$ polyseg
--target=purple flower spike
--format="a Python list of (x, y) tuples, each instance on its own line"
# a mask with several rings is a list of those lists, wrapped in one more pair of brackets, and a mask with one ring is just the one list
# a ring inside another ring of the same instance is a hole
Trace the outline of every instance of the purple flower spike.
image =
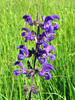
[(25, 15), (24, 14), (23, 19), (25, 19), (26, 23), (30, 24), (28, 25), (33, 25), (32, 20), (32, 19), (29, 15)]
[[(13, 65), (17, 65), (21, 67), (23, 72), (23, 73), (27, 73), (26, 72), (24, 65), (19, 61), (16, 61)], [(17, 70), (17, 72), (18, 72), (18, 71)], [(19, 70), (19, 72), (20, 72), (20, 71)]]

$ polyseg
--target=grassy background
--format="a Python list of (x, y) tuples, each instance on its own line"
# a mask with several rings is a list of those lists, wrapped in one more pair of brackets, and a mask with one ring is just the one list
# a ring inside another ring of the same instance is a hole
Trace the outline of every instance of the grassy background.
[[(21, 28), (25, 26), (35, 30), (37, 29), (35, 27), (31, 27), (27, 24), (26, 24), (24, 20), (22, 19), (23, 15), (28, 14), (35, 20), (36, 18), (37, 11), (38, 11), (40, 16), (40, 20), (41, 20), (41, 16), (45, 16), (55, 14), (60, 16), (60, 21), (58, 21), (59, 25), (59, 29), (56, 33), (56, 37), (55, 40), (52, 41), (52, 45), (54, 45), (56, 49), (56, 51), (57, 59), (53, 62), (51, 62), (56, 70), (53, 72), (51, 71), (52, 76), (53, 76), (51, 80), (46, 81), (44, 78), (39, 78), (37, 75), (35, 78), (35, 84), (40, 86), (39, 94), (38, 96), (34, 95), (33, 96), (33, 100), (75, 100), (75, 75), (74, 77), (75, 71), (75, 32), (74, 34), (75, 25), (74, 21), (75, 17), (75, 4), (74, 0), (0, 0), (0, 100), (24, 100), (25, 98), (23, 87), (24, 84), (30, 84), (30, 80), (29, 80), (23, 75), (19, 75), (21, 76), (14, 77), (13, 73), (14, 69), (17, 69), (17, 66), (10, 66), (17, 60), (17, 56), (18, 52), (16, 49), (17, 46), (21, 44), (24, 44), (28, 46), (28, 48), (34, 47), (34, 42), (32, 42), (24, 43), (24, 39), (21, 36)], [(23, 60), (23, 62), (26, 67), (26, 61), (29, 59), (27, 59)], [(30, 58), (30, 61), (33, 65), (33, 62)], [(36, 64), (39, 66), (39, 63)], [(48, 62), (50, 62), (49, 59)]]

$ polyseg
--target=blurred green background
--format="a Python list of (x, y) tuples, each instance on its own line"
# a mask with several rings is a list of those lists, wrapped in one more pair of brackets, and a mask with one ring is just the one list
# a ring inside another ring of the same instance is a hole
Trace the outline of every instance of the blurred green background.
[[(52, 61), (54, 62), (48, 60), (48, 62), (52, 63), (54, 67), (55, 71), (53, 73), (51, 70), (52, 78), (52, 79), (47, 81), (43, 78), (40, 78), (37, 74), (34, 81), (36, 85), (40, 86), (38, 96), (34, 95), (32, 96), (33, 100), (75, 100), (75, 75), (74, 77), (75, 71), (75, 35), (74, 31), (75, 27), (75, 4), (74, 0), (0, 0), (0, 100), (25, 100), (25, 97), (23, 89), (23, 85), (26, 84), (30, 85), (31, 80), (28, 80), (25, 76), (25, 75), (14, 76), (13, 73), (14, 69), (16, 69), (19, 67), (17, 66), (11, 66), (16, 60), (17, 62), (17, 57), (18, 51), (16, 50), (17, 46), (21, 45), (22, 44), (26, 45), (29, 48), (34, 47), (34, 42), (30, 41), (28, 43), (24, 43), (24, 39), (21, 36), (21, 28), (23, 27), (27, 27), (36, 31), (36, 29), (35, 27), (31, 27), (27, 24), (25, 22), (22, 17), (26, 14), (30, 15), (34, 21), (36, 18), (37, 11), (39, 12), (40, 18), (40, 22), (41, 20), (41, 16), (46, 16), (55, 14), (59, 16), (60, 16), (60, 20), (58, 21), (59, 25), (59, 29), (56, 33), (56, 37), (55, 38), (52, 42), (52, 44), (56, 49), (55, 53), (56, 53), (57, 56), (55, 61)], [(34, 60), (33, 56), (32, 58), (29, 59), (30, 58), (25, 59), (22, 62), (24, 63), (25, 67), (27, 67), (26, 63), (28, 59), (33, 65), (33, 58)], [(41, 66), (40, 65), (37, 61), (37, 66)]]

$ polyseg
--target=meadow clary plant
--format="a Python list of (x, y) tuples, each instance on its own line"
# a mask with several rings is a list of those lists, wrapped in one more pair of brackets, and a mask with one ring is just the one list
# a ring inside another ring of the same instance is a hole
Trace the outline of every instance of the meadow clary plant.
[[(14, 70), (14, 75), (25, 74), (28, 78), (29, 80), (31, 76), (32, 80), (31, 85), (32, 86), (24, 85), (24, 89), (25, 95), (26, 97), (29, 89), (30, 93), (29, 91), (29, 97), (28, 99), (26, 98), (25, 100), (31, 100), (31, 95), (32, 93), (37, 94), (38, 94), (37, 91), (37, 90), (39, 87), (34, 85), (33, 81), (34, 79), (35, 74), (37, 74), (41, 77), (43, 77), (47, 80), (51, 79), (51, 75), (49, 71), (50, 70), (54, 71), (53, 65), (51, 63), (47, 63), (47, 59), (49, 56), (50, 60), (55, 60), (56, 58), (56, 54), (51, 54), (51, 50), (55, 51), (55, 47), (51, 45), (48, 44), (48, 42), (52, 42), (50, 41), (54, 40), (56, 34), (55, 33), (56, 29), (57, 31), (59, 26), (56, 21), (55, 23), (54, 20), (57, 19), (59, 20), (59, 16), (55, 15), (48, 16), (46, 17), (42, 16), (41, 19), (42, 17), (42, 22), (39, 22), (39, 13), (37, 13), (37, 17), (36, 20), (32, 20), (32, 18), (28, 15), (24, 15), (23, 18), (27, 24), (28, 23), (30, 26), (34, 26), (33, 25), (37, 27), (37, 33), (32, 30), (31, 32), (28, 28), (25, 27), (21, 29), (25, 32), (22, 32), (21, 36), (24, 38), (25, 38), (25, 42), (30, 41), (28, 40), (35, 41), (36, 45), (36, 49), (32, 48), (31, 49), (31, 50), (26, 47), (25, 45), (21, 45), (16, 48), (19, 49), (18, 60), (19, 61), (17, 61), (12, 65), (17, 65), (21, 67), (21, 70)], [(33, 54), (34, 56), (34, 60), (33, 64), (34, 63), (32, 67), (31, 64), (28, 59), (28, 62), (27, 60), (28, 69), (26, 69), (21, 61), (22, 60), (25, 58), (29, 58), (28, 57), (30, 58)], [(39, 60), (40, 62), (40, 64), (42, 64), (42, 67), (40, 71), (36, 66), (36, 61)], [(40, 33), (40, 29), (44, 30), (42, 31), (44, 32)]]

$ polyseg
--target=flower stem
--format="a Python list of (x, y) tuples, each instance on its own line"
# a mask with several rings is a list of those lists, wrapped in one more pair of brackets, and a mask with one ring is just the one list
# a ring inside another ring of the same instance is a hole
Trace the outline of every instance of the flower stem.
[(36, 56), (35, 54), (34, 63), (34, 68), (35, 70), (36, 60), (37, 59)]
[(40, 26), (38, 26), (37, 35), (37, 39), (39, 39), (40, 31)]
[(29, 95), (29, 100), (31, 100), (31, 89)]

